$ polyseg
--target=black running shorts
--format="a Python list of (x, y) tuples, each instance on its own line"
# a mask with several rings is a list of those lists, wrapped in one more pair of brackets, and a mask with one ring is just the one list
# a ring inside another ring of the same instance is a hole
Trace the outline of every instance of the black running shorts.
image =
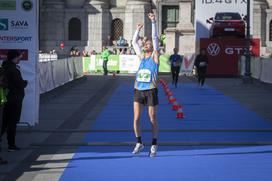
[(155, 89), (145, 90), (140, 90), (134, 89), (134, 102), (137, 102), (144, 105), (149, 106), (154, 106), (158, 105), (159, 101), (158, 100), (158, 90), (156, 87)]

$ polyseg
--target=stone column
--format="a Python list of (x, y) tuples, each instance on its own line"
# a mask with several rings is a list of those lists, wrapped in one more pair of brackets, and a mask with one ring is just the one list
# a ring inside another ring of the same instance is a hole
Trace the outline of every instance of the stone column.
[(61, 0), (44, 0), (43, 3), (40, 14), (41, 15), (40, 20), (40, 49), (45, 52), (48, 52), (54, 49), (55, 50), (60, 54), (63, 54), (60, 48), (59, 47), (60, 42), (64, 41), (65, 40), (64, 25), (65, 14), (64, 12), (65, 2)]
[(84, 0), (66, 0), (66, 6), (69, 8), (81, 8), (84, 4), (86, 1)]
[(87, 0), (84, 6), (87, 14), (87, 19), (86, 21), (88, 25), (88, 37), (87, 46), (86, 48), (89, 52), (89, 50), (94, 49), (99, 52), (102, 50), (103, 43), (105, 42), (107, 37), (110, 33), (110, 24), (109, 7), (108, 0)]
[(257, 0), (259, 1), (254, 1), (253, 12), (253, 27), (250, 28), (253, 28), (253, 36), (257, 38), (260, 38), (261, 42), (261, 46), (265, 46), (266, 42), (266, 14), (267, 4), (266, 2), (262, 0)]
[(184, 30), (190, 30), (190, 31), (194, 29), (192, 19), (192, 15), (193, 9), (192, 4), (192, 0), (180, 0), (179, 5), (179, 21), (178, 28)]
[(168, 28), (166, 31), (167, 43), (166, 48), (166, 52), (168, 53), (172, 53), (174, 47), (178, 48), (180, 53), (183, 54), (191, 53), (195, 53), (195, 43), (196, 45), (195, 38), (195, 30), (193, 26), (192, 17), (193, 8), (192, 5), (192, 0), (180, 0), (179, 3), (179, 13), (180, 11), (179, 18), (179, 23), (177, 27), (178, 28)]
[(268, 5), (270, 8), (271, 10), (272, 6), (272, 0), (266, 0), (268, 4)]
[(151, 5), (149, 1), (143, 0), (127, 0), (126, 8), (125, 13), (124, 35), (125, 39), (129, 42), (131, 40), (136, 29), (137, 24), (142, 23), (140, 24), (144, 24), (144, 27), (141, 33), (141, 36), (146, 36), (150, 38), (151, 36), (151, 23), (147, 15), (151, 8)]

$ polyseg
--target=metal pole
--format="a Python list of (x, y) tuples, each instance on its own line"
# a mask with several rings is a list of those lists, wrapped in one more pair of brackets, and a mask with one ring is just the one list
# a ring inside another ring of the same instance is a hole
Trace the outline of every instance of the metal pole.
[(246, 31), (246, 55), (245, 70), (246, 68), (244, 78), (246, 79), (250, 79), (251, 75), (250, 68), (250, 61), (251, 57), (250, 52), (250, 24), (250, 0), (247, 0), (247, 15), (246, 22), (247, 26)]

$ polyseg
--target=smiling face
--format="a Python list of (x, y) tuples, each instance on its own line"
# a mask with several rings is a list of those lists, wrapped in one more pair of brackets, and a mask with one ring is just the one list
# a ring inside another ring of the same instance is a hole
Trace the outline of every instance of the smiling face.
[(149, 40), (147, 40), (144, 44), (144, 48), (145, 52), (152, 52), (153, 50), (153, 46), (151, 41)]

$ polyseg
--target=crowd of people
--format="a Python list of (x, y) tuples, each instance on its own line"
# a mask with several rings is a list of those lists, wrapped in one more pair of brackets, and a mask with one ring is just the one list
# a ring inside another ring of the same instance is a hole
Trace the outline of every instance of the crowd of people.
[[(107, 48), (111, 54), (118, 55), (136, 55), (136, 53), (132, 45), (132, 39), (131, 41), (127, 41), (123, 36), (121, 36), (116, 40), (112, 40), (111, 36), (110, 35), (106, 38), (108, 39), (103, 43), (105, 45), (102, 47), (107, 47)], [(92, 55), (96, 55), (99, 53), (94, 49), (89, 51), (85, 50), (81, 51), (78, 49), (80, 48), (72, 47), (70, 51), (70, 56), (75, 57), (81, 56), (86, 57), (88, 57)], [(166, 38), (165, 34), (163, 34), (160, 36), (159, 43), (159, 52), (160, 54), (164, 54), (165, 52)], [(148, 39), (146, 36), (139, 36), (138, 42), (141, 47), (143, 47), (145, 43)], [(103, 51), (102, 49), (102, 51), (101, 54)]]
[[(125, 40), (121, 35), (117, 41), (112, 41), (109, 35), (106, 44), (107, 46), (102, 47), (101, 57), (103, 60), (103, 67), (104, 75), (108, 74), (107, 64), (109, 59), (109, 54), (120, 55), (137, 55), (133, 46), (132, 40), (128, 45), (126, 38)], [(198, 78), (198, 84), (201, 88), (203, 86), (205, 81), (208, 63), (208, 59), (206, 55), (206, 50), (201, 48), (200, 53), (196, 58), (194, 65), (195, 66)], [(182, 55), (178, 54), (178, 48), (173, 48), (173, 54), (170, 56), (169, 63), (171, 67), (172, 83), (176, 88), (177, 86), (178, 80), (183, 59)], [(79, 49), (73, 47), (70, 52), (70, 56), (79, 56), (88, 57), (91, 55), (95, 55), (99, 54), (94, 50), (91, 50), (90, 53), (84, 49), (81, 53)], [(158, 40), (159, 45), (158, 50), (160, 54), (165, 54), (166, 38), (165, 34), (162, 34)], [(138, 36), (137, 42), (144, 52), (144, 46), (148, 39), (147, 37), (142, 37)]]

